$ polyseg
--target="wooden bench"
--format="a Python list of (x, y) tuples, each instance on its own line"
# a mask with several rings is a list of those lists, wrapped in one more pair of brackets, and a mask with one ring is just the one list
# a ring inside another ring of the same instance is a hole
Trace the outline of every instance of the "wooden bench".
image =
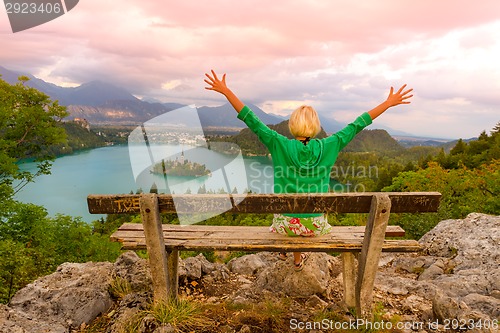
[[(184, 250), (259, 251), (292, 251), (341, 253), (343, 264), (344, 302), (350, 309), (355, 307), (358, 317), (371, 318), (373, 286), (381, 252), (414, 252), (422, 249), (417, 241), (405, 239), (386, 239), (386, 237), (403, 237), (405, 233), (400, 226), (388, 226), (389, 213), (420, 213), (437, 211), (441, 194), (436, 192), (368, 193), (291, 194), (264, 194), (230, 195), (231, 203), (228, 207), (228, 195), (159, 195), (155, 194), (125, 195), (89, 195), (87, 200), (90, 213), (107, 214), (141, 214), (142, 224), (125, 223), (111, 236), (111, 240), (121, 242), (124, 249), (147, 249), (152, 278), (155, 302), (177, 298), (178, 282), (178, 252)], [(235, 213), (369, 213), (366, 226), (335, 226), (330, 234), (319, 237), (288, 237), (268, 232), (268, 227), (233, 226), (177, 225), (161, 223), (160, 213), (176, 213), (191, 214), (223, 211)]]

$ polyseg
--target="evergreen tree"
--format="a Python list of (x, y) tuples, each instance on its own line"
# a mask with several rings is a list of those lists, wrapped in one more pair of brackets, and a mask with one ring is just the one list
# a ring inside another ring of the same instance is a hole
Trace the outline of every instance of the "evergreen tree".
[(197, 193), (200, 194), (206, 194), (207, 192), (205, 184), (204, 184), (199, 188)]
[(500, 132), (500, 120), (494, 127), (492, 130), (491, 134), (493, 138), (496, 134), (497, 136)]
[(158, 188), (156, 184), (157, 183), (153, 183), (150, 189), (149, 193), (153, 193), (158, 194)]
[(462, 154), (466, 152), (467, 146), (465, 142), (461, 139), (459, 139), (456, 145), (451, 149), (450, 154), (451, 155), (457, 155)]

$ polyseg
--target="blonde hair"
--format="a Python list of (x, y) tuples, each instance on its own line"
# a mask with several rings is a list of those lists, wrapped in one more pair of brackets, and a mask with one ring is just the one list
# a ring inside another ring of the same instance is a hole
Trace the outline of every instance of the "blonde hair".
[(312, 138), (316, 136), (321, 130), (321, 126), (319, 118), (317, 112), (310, 106), (303, 105), (298, 108), (291, 114), (289, 122), (289, 129), (292, 135), (296, 137), (308, 137)]

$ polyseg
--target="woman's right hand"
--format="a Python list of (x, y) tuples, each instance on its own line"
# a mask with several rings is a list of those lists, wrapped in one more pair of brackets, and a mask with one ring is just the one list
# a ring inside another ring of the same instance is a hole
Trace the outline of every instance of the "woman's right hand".
[(404, 91), (407, 85), (405, 84), (395, 92), (393, 87), (390, 88), (390, 92), (388, 97), (386, 101), (388, 103), (388, 107), (391, 107), (402, 104), (410, 104), (410, 103), (409, 99), (414, 96), (408, 94), (414, 90), (412, 89), (408, 89)]

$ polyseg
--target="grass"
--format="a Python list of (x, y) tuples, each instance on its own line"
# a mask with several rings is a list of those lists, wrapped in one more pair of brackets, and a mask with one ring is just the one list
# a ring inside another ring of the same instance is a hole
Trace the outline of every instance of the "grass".
[[(112, 323), (115, 333), (135, 333), (145, 330), (149, 332), (165, 325), (170, 326), (176, 332), (192, 332), (205, 333), (224, 332), (230, 329), (236, 331), (267, 333), (298, 331), (291, 329), (301, 321), (301, 325), (318, 325), (324, 328), (327, 324), (337, 332), (368, 333), (395, 333), (400, 331), (393, 329), (378, 329), (377, 324), (390, 322), (394, 328), (401, 319), (398, 315), (387, 316), (385, 306), (380, 302), (376, 303), (373, 312), (374, 317), (372, 322), (375, 327), (368, 325), (359, 325), (354, 329), (348, 325), (355, 317), (354, 313), (348, 313), (338, 305), (332, 304), (323, 310), (306, 307), (304, 299), (269, 294), (256, 302), (234, 303), (221, 300), (215, 303), (208, 303), (202, 299), (195, 299), (191, 297), (181, 297), (178, 301), (150, 303), (139, 306), (126, 317), (116, 321), (119, 317), (114, 316), (118, 311), (116, 307), (107, 314), (100, 317), (89, 325), (83, 325), (78, 332), (83, 333), (99, 333), (108, 331)], [(110, 283), (109, 292), (117, 299), (121, 299), (133, 291), (129, 282), (124, 279), (117, 277)], [(340, 329), (336, 329), (338, 325), (342, 325)]]
[(200, 302), (187, 299), (181, 299), (177, 301), (151, 303), (147, 309), (137, 312), (128, 322), (124, 328), (123, 333), (134, 333), (139, 331), (141, 326), (160, 327), (164, 325), (170, 325), (178, 332), (200, 332), (204, 331), (213, 324), (213, 321), (204, 314), (204, 308)]
[(159, 324), (170, 324), (180, 330), (195, 330), (206, 327), (210, 324), (210, 319), (203, 314), (203, 309), (200, 303), (182, 298), (181, 300), (164, 303), (157, 303), (151, 305), (150, 309), (146, 310), (147, 314), (152, 316)]
[(288, 322), (290, 314), (291, 299), (284, 297), (273, 299), (264, 299), (256, 303), (246, 303), (242, 304), (236, 303), (223, 303), (210, 305), (209, 310), (216, 318), (218, 313), (223, 318), (218, 318), (218, 322), (223, 325), (228, 325), (234, 328), (237, 332), (245, 326), (249, 328), (251, 332), (287, 332), (289, 328)]
[[(207, 304), (202, 301), (189, 298), (181, 298), (178, 302), (160, 303), (151, 303), (146, 309), (138, 310), (116, 333), (136, 333), (147, 327), (153, 330), (164, 325), (169, 325), (177, 332), (191, 332), (204, 333), (225, 332), (230, 330), (237, 332), (243, 329), (249, 332), (269, 333), (282, 332), (305, 332), (309, 329), (292, 329), (294, 324), (298, 328), (299, 318), (305, 314), (303, 323), (325, 328), (328, 324), (335, 332), (346, 333), (393, 333), (402, 332), (394, 328), (401, 318), (395, 314), (387, 319), (383, 303), (376, 303), (374, 310), (374, 319), (366, 325), (358, 326), (354, 329), (348, 324), (356, 319), (339, 307), (329, 307), (323, 310), (306, 309), (302, 302), (286, 297), (274, 297), (265, 298), (255, 303), (238, 303), (224, 302)], [(105, 332), (109, 323), (110, 315), (105, 315), (79, 333), (90, 333)], [(393, 329), (377, 329), (384, 322), (391, 322)]]
[(117, 299), (121, 299), (133, 292), (132, 287), (129, 281), (125, 279), (120, 277), (116, 277), (116, 278), (112, 280), (109, 286), (108, 290), (109, 292), (112, 296), (113, 297)]

